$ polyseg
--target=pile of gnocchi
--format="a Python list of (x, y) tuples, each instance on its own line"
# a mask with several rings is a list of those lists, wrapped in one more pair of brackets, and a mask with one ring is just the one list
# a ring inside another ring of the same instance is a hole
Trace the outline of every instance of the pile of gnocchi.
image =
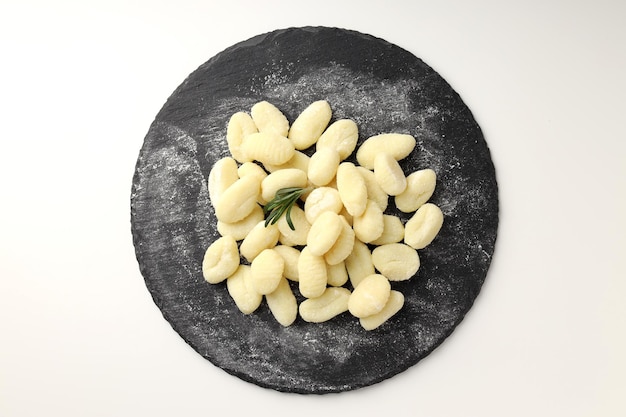
[[(442, 228), (443, 215), (439, 207), (429, 201), (435, 189), (436, 175), (432, 169), (420, 169), (406, 175), (398, 162), (409, 155), (416, 147), (416, 140), (409, 134), (385, 133), (369, 137), (356, 149), (359, 132), (356, 123), (348, 118), (332, 121), (332, 108), (326, 100), (312, 102), (290, 125), (285, 115), (274, 105), (266, 101), (257, 102), (248, 112), (237, 112), (229, 119), (226, 136), (230, 156), (218, 160), (211, 169), (207, 181), (210, 201), (214, 209), (220, 237), (207, 248), (202, 263), (203, 278), (212, 285), (226, 282), (227, 290), (242, 314), (251, 314), (260, 307), (264, 298), (271, 313), (282, 326), (292, 325), (299, 315), (306, 322), (321, 323), (347, 312), (356, 318), (365, 330), (377, 329), (404, 306), (404, 294), (391, 288), (393, 282), (408, 280), (416, 274), (420, 266), (418, 251), (431, 243)], [(271, 222), (266, 219), (265, 207), (285, 189), (298, 191), (283, 215)], [(391, 197), (400, 212), (413, 213), (407, 221), (386, 212)], [(303, 300), (300, 304), (289, 281), (294, 283)], [(356, 164), (345, 160), (356, 151)]]

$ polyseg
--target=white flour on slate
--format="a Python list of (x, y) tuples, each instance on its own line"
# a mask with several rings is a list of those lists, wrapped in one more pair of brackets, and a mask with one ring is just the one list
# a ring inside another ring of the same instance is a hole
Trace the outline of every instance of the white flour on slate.
[[(253, 92), (271, 101), (283, 103), (288, 107), (280, 110), (288, 112), (293, 118), (314, 100), (325, 99), (331, 104), (334, 119), (347, 118), (354, 120), (357, 124), (362, 137), (385, 132), (393, 126), (417, 125), (420, 116), (410, 110), (410, 101), (407, 94), (419, 87), (415, 81), (402, 79), (395, 82), (382, 82), (368, 74), (356, 73), (337, 64), (309, 72), (294, 82), (284, 82), (288, 78), (282, 75), (283, 71), (288, 72), (290, 67), (273, 66), (274, 74), (270, 77), (264, 77), (262, 87), (253, 87)], [(408, 133), (403, 130), (397, 133)]]
[[(202, 252), (217, 234), (213, 209), (210, 203), (206, 186), (206, 176), (197, 160), (204, 158), (209, 167), (219, 159), (229, 155), (226, 139), (226, 128), (231, 115), (240, 111), (248, 112), (257, 101), (266, 100), (276, 105), (292, 123), (299, 113), (314, 101), (323, 99), (329, 102), (333, 111), (333, 120), (344, 118), (353, 119), (358, 124), (360, 141), (375, 134), (392, 132), (413, 134), (417, 140), (416, 150), (402, 164), (406, 174), (418, 169), (430, 168), (438, 172), (448, 172), (452, 179), (438, 196), (438, 203), (447, 218), (454, 217), (459, 203), (478, 211), (488, 203), (480, 188), (461, 175), (464, 161), (446, 156), (451, 154), (447, 148), (454, 145), (454, 141), (439, 136), (440, 121), (447, 116), (444, 110), (430, 106), (418, 109), (412, 101), (421, 93), (417, 80), (403, 79), (382, 81), (368, 74), (355, 72), (336, 64), (310, 71), (291, 83), (291, 64), (273, 63), (267, 76), (251, 80), (249, 92), (212, 103), (210, 112), (197, 120), (200, 136), (193, 138), (175, 126), (160, 126), (168, 138), (168, 144), (150, 155), (146, 165), (154, 177), (148, 181), (162, 189), (158, 194), (165, 199), (154, 206), (168, 213), (158, 217), (196, 224), (197, 240), (192, 243), (190, 236), (175, 231), (168, 243), (185, 268), (180, 274), (181, 290), (177, 299), (185, 299), (184, 281), (201, 279), (200, 260), (195, 259), (189, 249), (192, 244), (201, 245)], [(275, 385), (279, 379), (291, 379), (271, 356), (277, 355), (307, 358), (324, 363), (342, 364), (350, 360), (365, 346), (378, 350), (376, 339), (361, 329), (356, 318), (337, 331), (324, 325), (300, 323), (273, 335), (267, 320), (272, 317), (256, 312), (249, 316), (228, 317), (234, 323), (226, 324), (218, 317), (205, 314), (203, 305), (191, 302), (180, 307), (191, 311), (193, 317), (202, 318), (203, 322), (185, 322), (197, 339), (196, 347), (205, 357), (209, 354), (227, 369), (241, 369), (241, 357), (247, 357), (257, 367), (248, 371), (256, 380)], [(443, 323), (439, 328), (424, 328), (419, 323), (401, 331), (394, 337), (417, 340), (414, 344), (428, 350), (458, 316), (455, 305), (441, 308), (421, 299), (407, 297), (405, 308), (437, 315), (431, 322)], [(186, 186), (179, 183), (183, 177), (191, 189), (201, 186), (194, 209), (184, 208), (178, 204), (189, 199)], [(428, 281), (427, 291), (444, 294), (454, 290), (443, 276), (442, 281)], [(224, 291), (224, 296), (214, 296), (215, 308), (227, 315), (229, 297)], [(478, 242), (470, 248), (488, 263), (489, 255)], [(244, 326), (239, 326), (241, 341), (230, 340), (233, 329), (243, 321), (251, 321)], [(207, 155), (198, 155), (198, 144), (206, 145)], [(437, 256), (446, 261), (445, 247)], [(465, 229), (457, 239), (468, 239)], [(222, 349), (213, 343), (230, 343)], [(294, 378), (294, 384), (301, 385), (302, 381)]]

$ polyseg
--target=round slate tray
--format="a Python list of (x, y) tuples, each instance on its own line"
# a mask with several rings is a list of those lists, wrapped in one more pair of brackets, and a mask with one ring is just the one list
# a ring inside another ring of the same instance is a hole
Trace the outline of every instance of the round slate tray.
[[(258, 36), (224, 50), (194, 71), (167, 101), (149, 129), (138, 158), (131, 194), (131, 219), (133, 239), (139, 266), (151, 295), (167, 321), (198, 353), (230, 374), (263, 387), (288, 392), (318, 394), (351, 390), (380, 382), (411, 367), (441, 344), (465, 316), (480, 291), (494, 251), (498, 221), (498, 198), (494, 167), (480, 128), (458, 95), (431, 67), (408, 52), (381, 39), (348, 30), (319, 27), (283, 29)], [(213, 163), (228, 154), (225, 135), (228, 118), (237, 111), (248, 111), (254, 103), (265, 99), (279, 107), (291, 122), (312, 101), (326, 99), (333, 107), (333, 120), (346, 117), (358, 122), (360, 142), (372, 135), (387, 132), (411, 133), (417, 140), (416, 150), (400, 163), (406, 173), (423, 168), (433, 168), (438, 174), (437, 190), (430, 200), (441, 207), (446, 219), (438, 238), (428, 247), (419, 252), (422, 266), (413, 279), (393, 284), (393, 288), (405, 293), (404, 309), (381, 327), (367, 333), (348, 312), (324, 324), (309, 324), (299, 318), (292, 326), (284, 328), (276, 322), (265, 304), (248, 317), (238, 311), (224, 284), (209, 285), (202, 279), (201, 264), (205, 249), (217, 238), (216, 221), (207, 193), (206, 180)]]

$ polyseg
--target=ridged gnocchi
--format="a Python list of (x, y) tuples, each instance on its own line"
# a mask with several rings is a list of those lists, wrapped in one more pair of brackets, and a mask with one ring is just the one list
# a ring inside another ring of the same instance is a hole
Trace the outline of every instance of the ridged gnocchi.
[(270, 132), (257, 132), (244, 137), (243, 141), (240, 148), (248, 160), (256, 160), (263, 164), (281, 165), (287, 162), (293, 157), (295, 150), (294, 144), (287, 138), (278, 134)]
[[(431, 168), (420, 169), (405, 176), (399, 162), (413, 152), (417, 142), (411, 134), (384, 133), (368, 137), (357, 150), (359, 128), (351, 119), (332, 120), (333, 112), (328, 101), (319, 100), (306, 107), (290, 125), (286, 116), (272, 103), (261, 101), (252, 106), (249, 114), (243, 111), (232, 114), (227, 126), (226, 139), (230, 155), (217, 160), (210, 171), (207, 180), (208, 194), (217, 219), (217, 230), (221, 236), (206, 249), (202, 264), (203, 277), (210, 284), (225, 282), (230, 296), (243, 314), (253, 314), (266, 301), (271, 314), (283, 326), (289, 326), (301, 318), (304, 322), (321, 323), (348, 312), (367, 331), (377, 329), (402, 309), (405, 300), (402, 293), (392, 288), (395, 282), (412, 279), (420, 268), (419, 252), (433, 241), (443, 225), (443, 213), (439, 207), (429, 201), (435, 191), (436, 175)], [(386, 212), (390, 205), (390, 196), (401, 214), (397, 216)], [(298, 305), (298, 297), (304, 298)]]
[(314, 298), (320, 296), (324, 291), (327, 285), (327, 268), (326, 263), (323, 257), (311, 253), (307, 246), (301, 251), (298, 263), (299, 289), (301, 294), (307, 298)]

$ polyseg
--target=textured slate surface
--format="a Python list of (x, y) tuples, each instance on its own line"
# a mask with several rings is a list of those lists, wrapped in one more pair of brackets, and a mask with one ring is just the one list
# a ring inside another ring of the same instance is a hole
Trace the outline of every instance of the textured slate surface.
[[(280, 30), (258, 36), (228, 48), (199, 67), (173, 92), (149, 129), (138, 158), (131, 194), (131, 226), (138, 262), (148, 289), (165, 318), (187, 343), (216, 366), (244, 380), (279, 391), (318, 394), (351, 390), (380, 382), (411, 367), (437, 347), (452, 332), (471, 307), (482, 286), (493, 255), (498, 223), (498, 194), (494, 168), (482, 132), (460, 97), (434, 70), (412, 54), (381, 39), (356, 32), (332, 28), (311, 27)], [(310, 324), (298, 319), (294, 325), (284, 329), (272, 317), (265, 303), (250, 317), (239, 313), (223, 285), (209, 285), (202, 280), (201, 263), (205, 248), (218, 236), (205, 182), (213, 162), (228, 154), (224, 135), (229, 117), (237, 111), (248, 111), (255, 102), (266, 99), (282, 110), (291, 122), (311, 101), (327, 99), (334, 110), (333, 119), (352, 118), (360, 127), (360, 141), (381, 132), (410, 133), (418, 139), (415, 152), (400, 163), (406, 172), (429, 167), (438, 173), (437, 189), (431, 201), (439, 205), (446, 216), (444, 226), (435, 242), (419, 252), (422, 265), (415, 278), (392, 286), (405, 294), (406, 303), (400, 313), (376, 331), (367, 332), (347, 313), (325, 324)]]

